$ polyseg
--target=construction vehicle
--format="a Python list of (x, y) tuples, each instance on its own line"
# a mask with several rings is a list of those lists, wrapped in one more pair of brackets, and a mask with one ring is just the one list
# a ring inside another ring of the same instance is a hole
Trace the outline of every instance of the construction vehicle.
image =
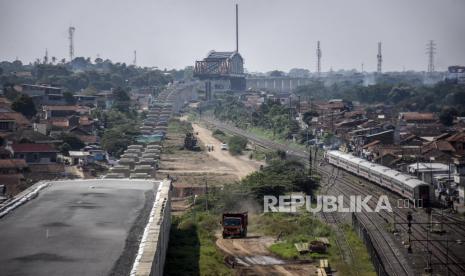
[(247, 211), (242, 213), (223, 213), (222, 218), (223, 233), (222, 234), (223, 238), (232, 237), (234, 237), (243, 238), (247, 236), (248, 214)]
[(189, 150), (196, 151), (200, 150), (200, 148), (197, 144), (197, 139), (192, 132), (187, 132), (184, 141), (184, 148)]

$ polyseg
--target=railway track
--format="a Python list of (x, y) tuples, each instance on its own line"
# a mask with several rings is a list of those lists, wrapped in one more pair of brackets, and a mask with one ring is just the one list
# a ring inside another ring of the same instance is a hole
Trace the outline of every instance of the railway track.
[[(450, 275), (465, 275), (465, 267), (459, 263), (463, 263), (463, 261), (455, 254), (447, 250), (442, 242), (438, 243), (434, 242), (427, 243), (428, 236), (425, 233), (430, 230), (423, 225), (414, 223), (412, 226), (412, 240), (418, 240), (417, 243), (421, 246), (417, 246), (418, 250), (424, 248), (428, 251), (431, 251), (433, 262), (436, 261), (444, 266), (447, 264), (454, 263), (459, 265), (449, 265), (449, 271)], [(351, 189), (349, 193), (350, 194), (354, 195), (355, 193), (363, 196), (370, 195), (376, 197), (373, 193), (369, 193), (349, 180), (346, 177), (339, 180), (345, 184), (343, 187)], [(395, 214), (400, 221), (398, 221), (398, 227), (402, 228), (404, 232), (408, 232), (408, 227), (406, 226), (407, 220), (406, 221), (407, 212), (414, 209), (402, 209), (394, 208), (393, 210)], [(378, 219), (377, 221), (372, 221), (375, 226), (379, 229), (378, 225), (386, 222)], [(382, 188), (375, 185), (371, 186), (375, 189), (381, 190), (385, 195), (386, 191)], [(392, 217), (392, 214), (386, 212), (381, 213), (386, 217)], [(395, 206), (395, 202), (391, 202), (391, 206)], [(389, 195), (391, 198), (398, 197)], [(337, 189), (342, 189), (338, 185)], [(371, 220), (369, 216), (365, 216)], [(427, 259), (424, 260), (427, 264)], [(429, 239), (432, 239), (430, 236)]]
[[(266, 148), (275, 149), (286, 151), (287, 155), (298, 158), (308, 165), (308, 159), (309, 152), (302, 150), (297, 150), (285, 145), (257, 137), (243, 130), (209, 118), (207, 119), (202, 119), (207, 123), (214, 125), (216, 128), (245, 137), (250, 141)], [(457, 264), (449, 266), (449, 271), (450, 275), (465, 275), (465, 267), (462, 260), (446, 249), (443, 243), (430, 243), (427, 248), (425, 241), (420, 241), (417, 243), (431, 251), (432, 256), (443, 265), (453, 263)], [(397, 263), (401, 263), (398, 256), (392, 252), (392, 245), (383, 241), (385, 237), (380, 236), (376, 239), (379, 243), (378, 248), (386, 258), (387, 262), (391, 263), (391, 266), (396, 266)], [(412, 229), (413, 231), (412, 235), (413, 239), (424, 240), (427, 238), (425, 233), (429, 230), (421, 225), (413, 225)], [(401, 219), (399, 226), (405, 231), (407, 231), (406, 221), (405, 217), (408, 210), (401, 211), (394, 209), (397, 217)], [(376, 232), (382, 233), (386, 231), (379, 228), (379, 223), (386, 223), (386, 219), (374, 221), (373, 219), (365, 217), (366, 223), (374, 225)], [(356, 191), (365, 196), (367, 192), (361, 191), (360, 187), (356, 187), (351, 181), (344, 180), (344, 178), (337, 179), (347, 186), (352, 188), (351, 192)], [(393, 275), (409, 275), (409, 270), (406, 266)], [(454, 227), (453, 231), (465, 232), (465, 225), (459, 225), (458, 227)], [(375, 190), (381, 190), (385, 195), (387, 191), (375, 185), (370, 185)], [(462, 221), (462, 220), (449, 216), (446, 218), (451, 221)], [(320, 167), (316, 167), (319, 173), (329, 173)], [(328, 186), (331, 181), (328, 177)], [(335, 186), (336, 178), (332, 185)], [(385, 247), (389, 248), (387, 253)], [(390, 191), (389, 195), (393, 195)], [(388, 217), (393, 215), (391, 213)]]

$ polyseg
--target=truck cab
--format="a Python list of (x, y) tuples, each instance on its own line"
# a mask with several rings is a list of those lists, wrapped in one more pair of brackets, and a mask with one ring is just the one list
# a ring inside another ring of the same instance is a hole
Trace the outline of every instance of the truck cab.
[(222, 218), (223, 233), (222, 234), (223, 238), (232, 237), (236, 237), (243, 238), (247, 236), (248, 212), (243, 212), (245, 213), (224, 213), (222, 217)]

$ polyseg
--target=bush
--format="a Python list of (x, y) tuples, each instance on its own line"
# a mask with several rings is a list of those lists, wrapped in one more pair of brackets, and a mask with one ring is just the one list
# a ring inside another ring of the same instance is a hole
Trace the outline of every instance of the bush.
[(248, 140), (247, 139), (240, 136), (232, 136), (229, 140), (229, 145), (228, 143), (229, 148), (229, 152), (233, 155), (239, 155), (243, 153), (241, 152), (245, 149), (248, 142)]
[(224, 132), (218, 129), (215, 129), (212, 134), (213, 135), (223, 135), (224, 137), (225, 133)]

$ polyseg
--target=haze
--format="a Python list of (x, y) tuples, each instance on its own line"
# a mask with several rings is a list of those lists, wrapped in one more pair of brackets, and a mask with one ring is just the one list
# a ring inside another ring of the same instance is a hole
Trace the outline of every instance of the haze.
[(295, 67), (306, 68), (315, 71), (315, 48), (317, 39), (321, 41), (323, 54), (322, 70), (360, 69), (362, 62), (368, 72), (376, 69), (377, 41), (383, 41), (383, 71), (426, 70), (427, 58), (425, 51), (427, 41), (432, 39), (437, 43), (436, 70), (446, 70), (448, 65), (465, 64), (465, 24), (463, 18), (465, 11), (465, 0), (332, 0), (328, 1), (304, 0), (250, 0), (246, 1), (210, 0), (98, 0), (69, 1), (61, 0), (0, 0), (0, 60), (13, 61), (16, 57), (24, 62), (30, 62), (43, 57), (47, 47), (50, 56), (68, 59), (68, 26), (75, 26), (75, 55), (94, 58), (99, 54), (101, 58), (131, 63), (134, 49), (138, 54), (138, 65), (165, 68), (183, 68), (204, 57), (209, 50), (234, 50), (234, 4), (239, 2), (240, 18), (240, 38), (239, 47), (248, 71), (288, 70)]

